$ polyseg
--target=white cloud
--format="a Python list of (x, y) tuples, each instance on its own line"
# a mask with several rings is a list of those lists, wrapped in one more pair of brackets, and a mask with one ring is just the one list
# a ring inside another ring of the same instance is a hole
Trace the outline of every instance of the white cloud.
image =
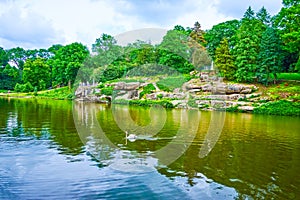
[(281, 0), (241, 0), (237, 1), (225, 0), (155, 0), (151, 1), (131, 0), (118, 0), (114, 1), (104, 0), (45, 0), (41, 1), (33, 0), (7, 1), (0, 1), (0, 46), (7, 48), (18, 46), (30, 48), (35, 47), (49, 47), (53, 44), (60, 43), (64, 44), (77, 41), (89, 46), (103, 33), (117, 35), (127, 31), (144, 28), (156, 28), (169, 29), (179, 24), (185, 27), (192, 27), (195, 21), (199, 21), (203, 29), (207, 29), (218, 23), (234, 18), (240, 18), (250, 4), (255, 9), (259, 8), (263, 5), (273, 14), (279, 10)]
[(47, 20), (42, 16), (34, 12), (28, 12), (28, 10), (19, 8), (9, 8), (7, 11), (2, 13), (0, 19), (0, 41), (8, 45), (15, 43), (21, 44), (22, 46), (29, 47), (34, 47), (32, 46), (38, 47), (47, 45), (52, 42), (53, 42), (57, 39), (58, 41), (63, 42), (63, 40), (58, 38), (58, 33), (52, 26), (51, 21)]

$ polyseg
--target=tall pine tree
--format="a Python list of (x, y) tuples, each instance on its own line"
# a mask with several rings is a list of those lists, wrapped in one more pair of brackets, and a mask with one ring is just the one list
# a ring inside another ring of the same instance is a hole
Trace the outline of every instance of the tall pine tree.
[(277, 33), (273, 28), (268, 27), (265, 31), (262, 36), (260, 47), (260, 52), (258, 56), (259, 63), (259, 67), (257, 72), (256, 73), (258, 78), (260, 82), (264, 82), (267, 86), (270, 76), (272, 73), (274, 77), (274, 81), (276, 81), (277, 77), (276, 73), (280, 72), (280, 70), (282, 62), (282, 48), (281, 41), (278, 34)]
[(254, 17), (254, 11), (249, 7), (244, 15), (244, 17), (242, 20), (242, 24), (237, 33), (237, 40), (238, 42), (233, 51), (235, 60), (235, 65), (237, 66), (236, 77), (237, 81), (246, 82), (253, 82), (256, 78), (256, 72), (258, 68), (258, 57), (260, 46), (260, 40), (263, 32), (265, 31), (266, 27), (262, 22)]
[(234, 62), (229, 50), (229, 44), (227, 39), (225, 37), (221, 42), (219, 47), (216, 49), (215, 56), (215, 64), (219, 70), (220, 74), (228, 80), (233, 80), (236, 69)]

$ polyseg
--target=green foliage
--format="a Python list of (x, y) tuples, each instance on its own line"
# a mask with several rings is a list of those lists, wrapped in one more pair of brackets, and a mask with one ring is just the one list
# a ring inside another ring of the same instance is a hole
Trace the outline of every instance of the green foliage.
[(220, 45), (221, 41), (225, 38), (228, 40), (230, 49), (236, 45), (237, 41), (235, 35), (240, 26), (240, 22), (237, 20), (231, 20), (229, 21), (223, 22), (213, 26), (212, 29), (208, 30), (204, 36), (206, 41), (207, 41), (207, 45), (206, 46), (210, 56), (213, 56), (211, 57), (215, 58), (215, 54), (216, 48)]
[(67, 87), (63, 87), (59, 88), (46, 91), (39, 92), (38, 95), (39, 98), (43, 98), (58, 99), (62, 100), (63, 99), (74, 99), (74, 91), (71, 90)]
[(156, 90), (156, 89), (152, 83), (149, 84), (144, 87), (143, 86), (143, 90), (140, 94), (140, 98), (143, 98), (145, 96), (143, 95), (149, 94)]
[(158, 47), (158, 53), (159, 59), (158, 63), (162, 65), (165, 65), (174, 69), (181, 73), (188, 73), (194, 69), (194, 66), (189, 62), (191, 55), (191, 49), (188, 44), (189, 38), (188, 36), (184, 34), (180, 31), (175, 30), (171, 30), (167, 32), (167, 33), (164, 37), (162, 42), (161, 43)]
[(234, 106), (231, 107), (227, 108), (226, 107), (226, 112), (239, 112), (238, 105)]
[(25, 83), (27, 84), (21, 84), (17, 83), (14, 88), (14, 91), (17, 92), (32, 92), (34, 89), (30, 82)]
[(271, 16), (267, 11), (265, 7), (262, 7), (256, 15), (257, 19), (259, 20), (263, 23), (267, 25), (270, 25), (271, 21)]
[(101, 82), (105, 82), (120, 78), (123, 76), (124, 72), (124, 68), (122, 68), (119, 66), (110, 65), (108, 66), (103, 69), (102, 68), (102, 73), (99, 78), (100, 78), (99, 81)]
[(300, 102), (292, 102), (284, 100), (279, 100), (281, 101), (271, 102), (265, 103), (258, 107), (255, 107), (253, 113), (261, 114), (276, 115), (298, 116), (300, 116)]
[(280, 68), (282, 64), (282, 51), (280, 38), (274, 29), (268, 27), (265, 31), (262, 36), (260, 47), (260, 51), (258, 57), (258, 61), (259, 61), (258, 65), (259, 67), (256, 72), (256, 77), (257, 75), (259, 82), (264, 82), (267, 86), (269, 79), (271, 73), (276, 80), (277, 76), (277, 73), (280, 72)]
[(299, 0), (295, 1), (288, 0), (284, 0), (283, 2), (284, 6), (275, 18), (275, 25), (277, 26), (284, 44), (285, 44), (284, 47), (287, 51), (291, 53), (295, 53), (297, 56), (297, 63), (293, 65), (298, 68), (295, 68), (299, 70), (300, 70), (300, 59), (299, 55), (300, 49), (300, 27), (299, 29), (300, 20), (299, 16), (300, 10), (300, 4)]
[(104, 83), (100, 83), (97, 87), (101, 89), (105, 87), (105, 84)]
[(37, 96), (38, 95), (37, 91), (38, 91), (36, 86), (35, 88), (34, 86), (34, 96)]
[(68, 83), (69, 82), (74, 83), (79, 68), (83, 66), (82, 64), (87, 57), (89, 53), (88, 48), (83, 45), (80, 43), (75, 42), (69, 45), (64, 46), (60, 48), (56, 51), (55, 55), (51, 61), (50, 59), (50, 64), (52, 67), (52, 75), (53, 85), (67, 85)]
[(216, 59), (215, 60), (215, 64), (219, 70), (221, 75), (227, 79), (228, 80), (232, 80), (234, 79), (234, 75), (236, 71), (236, 67), (235, 67), (233, 59), (229, 51), (229, 46), (228, 42), (226, 38), (224, 38), (224, 39), (220, 44), (220, 45), (216, 50), (215, 55)]
[(162, 99), (163, 98), (163, 94), (157, 94), (157, 98), (160, 99)]
[(189, 98), (187, 104), (189, 106), (193, 108), (198, 108), (198, 104), (194, 101), (196, 100), (192, 98)]
[(177, 71), (172, 68), (168, 66), (157, 64), (147, 64), (143, 65), (135, 67), (128, 71), (126, 75), (131, 77), (134, 76), (141, 76), (148, 77), (160, 75), (168, 75), (179, 74)]
[(16, 83), (21, 82), (21, 79), (20, 72), (17, 68), (13, 67), (12, 68), (9, 64), (5, 64), (7, 65), (3, 67), (0, 66), (0, 88), (5, 89), (11, 90), (15, 88)]
[(234, 50), (235, 62), (236, 67), (237, 65), (237, 70), (235, 75), (237, 81), (242, 82), (253, 82), (256, 78), (256, 74), (258, 67), (258, 59), (260, 39), (262, 34), (265, 30), (266, 26), (260, 21), (252, 17), (252, 12), (248, 9), (245, 15), (246, 17), (242, 19), (242, 24), (237, 33), (238, 42)]
[(174, 108), (174, 105), (168, 100), (137, 100), (126, 100), (120, 99), (122, 100), (114, 100), (113, 103), (120, 104), (127, 104), (132, 105), (145, 107), (149, 107), (159, 105), (166, 108)]
[(39, 58), (35, 60), (32, 60), (30, 59), (25, 62), (23, 72), (23, 78), (22, 78), (24, 82), (30, 82), (33, 87), (37, 87), (38, 90), (43, 90), (50, 86), (51, 85), (50, 80), (51, 73), (49, 65), (48, 65), (44, 59)]
[(279, 73), (278, 75), (277, 73), (277, 78), (280, 80), (296, 80), (300, 81), (300, 73)]
[(281, 84), (283, 85), (278, 85), (270, 88), (268, 91), (269, 92), (272, 94), (276, 94), (278, 95), (282, 93), (286, 94), (286, 96), (294, 95), (299, 94), (300, 94), (300, 87), (299, 85), (295, 85)]
[(113, 86), (109, 86), (111, 87), (105, 87), (101, 89), (101, 94), (104, 95), (108, 95), (109, 96), (113, 94)]
[(117, 42), (113, 36), (106, 34), (102, 34), (100, 38), (97, 38), (95, 42), (92, 46), (92, 51), (97, 54), (94, 57), (93, 55), (93, 60), (95, 63), (96, 67), (99, 67), (112, 64), (115, 61), (120, 57), (123, 53), (122, 47), (117, 45)]
[(156, 83), (159, 89), (165, 91), (170, 92), (174, 90), (176, 88), (181, 88), (183, 84), (189, 80), (191, 79), (189, 77), (181, 76), (175, 76), (173, 77), (168, 77), (160, 80)]

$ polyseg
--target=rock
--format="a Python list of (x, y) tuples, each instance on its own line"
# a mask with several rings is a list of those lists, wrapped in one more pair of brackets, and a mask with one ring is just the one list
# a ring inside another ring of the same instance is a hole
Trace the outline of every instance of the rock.
[(125, 86), (126, 83), (124, 82), (117, 82), (114, 86), (114, 90), (123, 90)]
[(248, 98), (253, 98), (258, 97), (262, 95), (262, 93), (254, 93), (250, 94), (246, 94), (245, 97), (245, 98), (250, 99)]
[(180, 88), (175, 88), (173, 92), (176, 93), (180, 93)]
[(211, 102), (211, 107), (213, 107), (215, 109), (221, 109), (226, 107), (226, 102), (225, 101), (213, 100)]
[(146, 99), (155, 100), (157, 99), (157, 97), (156, 93), (152, 93), (150, 94), (146, 94)]
[(126, 83), (124, 87), (124, 90), (135, 90), (139, 88), (140, 84), (139, 82), (133, 82), (129, 83)]
[(225, 95), (227, 96), (227, 100), (231, 101), (236, 100), (243, 98), (244, 98), (244, 96), (239, 94), (233, 94), (229, 95)]
[(191, 89), (193, 90), (189, 90), (189, 92), (194, 93), (201, 92), (201, 89)]
[(227, 100), (227, 95), (206, 95), (208, 96), (203, 96), (204, 99), (219, 100)]
[(187, 108), (187, 100), (174, 100), (170, 102), (176, 107), (179, 108)]
[(242, 94), (250, 94), (252, 91), (252, 89), (248, 88), (246, 89), (244, 89), (239, 92)]
[(114, 84), (114, 90), (136, 90), (140, 85), (140, 83), (138, 82), (124, 83), (126, 82), (118, 82)]
[(186, 87), (187, 91), (188, 90), (201, 89), (202, 87), (198, 85), (192, 84), (187, 84)]
[(247, 112), (251, 112), (255, 109), (254, 108), (253, 106), (242, 106), (238, 107), (239, 110)]
[(200, 81), (204, 82), (208, 82), (209, 81), (209, 77), (208, 73), (201, 73), (200, 76)]
[(244, 88), (240, 85), (239, 85), (233, 84), (235, 85), (227, 85), (225, 89), (225, 93), (228, 94), (240, 93), (240, 91)]
[(128, 99), (138, 99), (139, 95), (137, 90), (131, 90), (133, 91), (128, 91)]
[(201, 86), (201, 90), (205, 92), (211, 92), (212, 90), (212, 85), (211, 84), (208, 84)]
[(198, 104), (210, 104), (210, 101), (208, 100), (195, 100), (195, 103)]
[(252, 103), (246, 102), (244, 102), (240, 101), (235, 103), (237, 103), (237, 105), (242, 106), (247, 106), (251, 104)]
[(84, 95), (84, 91), (82, 87), (78, 87), (75, 92), (75, 94), (76, 98), (80, 98), (84, 96), (83, 93)]

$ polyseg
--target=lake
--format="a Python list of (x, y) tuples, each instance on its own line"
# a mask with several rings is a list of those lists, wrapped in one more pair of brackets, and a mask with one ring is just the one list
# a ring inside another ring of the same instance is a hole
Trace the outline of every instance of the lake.
[[(150, 109), (125, 105), (110, 105), (86, 103), (77, 103), (69, 101), (34, 99), (0, 99), (0, 199), (300, 199), (300, 118), (294, 117), (271, 116), (240, 113), (200, 112), (201, 111), (178, 109), (168, 110), (158, 107)], [(125, 131), (132, 135), (127, 137)]]

